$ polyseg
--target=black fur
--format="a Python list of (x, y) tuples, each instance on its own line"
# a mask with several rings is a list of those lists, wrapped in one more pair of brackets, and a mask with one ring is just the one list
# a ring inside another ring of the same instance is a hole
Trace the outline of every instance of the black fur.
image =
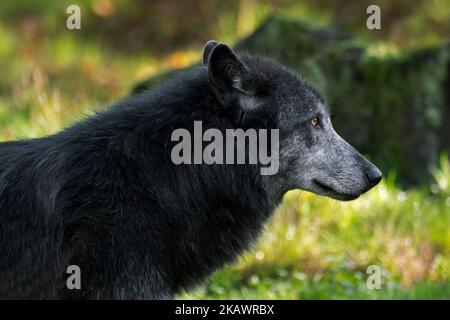
[[(203, 121), (203, 128), (217, 128), (223, 131), (227, 128), (279, 128), (281, 141), (287, 141), (291, 133), (305, 136), (302, 141), (309, 141), (308, 148), (317, 140), (309, 127), (309, 120), (313, 107), (323, 102), (314, 90), (292, 73), (267, 60), (249, 57), (238, 59), (225, 45), (215, 44), (213, 48), (209, 47), (205, 65), (179, 75), (152, 91), (127, 98), (108, 109), (57, 134), (40, 139), (0, 143), (0, 298), (73, 298), (90, 299), (141, 298), (160, 299), (171, 298), (182, 289), (196, 284), (225, 263), (232, 261), (258, 237), (265, 222), (280, 202), (283, 194), (297, 185), (289, 182), (288, 176), (295, 176), (294, 170), (289, 168), (297, 151), (291, 153), (276, 176), (261, 176), (257, 165), (174, 165), (170, 157), (172, 148), (171, 135), (174, 129), (185, 128), (192, 131), (194, 119)], [(66, 270), (69, 265), (78, 265), (81, 269), (82, 290), (67, 290), (66, 285)], [(244, 109), (242, 104), (244, 100), (257, 106)], [(283, 103), (285, 107), (284, 116), (279, 109)], [(300, 109), (296, 115), (294, 105)]]
[[(203, 120), (204, 127), (233, 128), (235, 124), (217, 114), (233, 112), (219, 109), (210, 90), (206, 68), (201, 67), (150, 92), (128, 98), (110, 109), (53, 136), (35, 140), (1, 143), (0, 151), (0, 298), (168, 298), (182, 288), (196, 283), (221, 265), (232, 260), (258, 236), (263, 224), (277, 203), (256, 168), (241, 165), (175, 166), (170, 159), (171, 144), (170, 135), (175, 128), (191, 128), (194, 120)], [(82, 272), (82, 290), (69, 291), (66, 287), (66, 268), (71, 264), (79, 265)]]

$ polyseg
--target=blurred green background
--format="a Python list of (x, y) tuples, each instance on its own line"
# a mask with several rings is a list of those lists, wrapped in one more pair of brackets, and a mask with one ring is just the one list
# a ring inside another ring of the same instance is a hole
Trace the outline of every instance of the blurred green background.
[[(450, 147), (449, 60), (450, 1), (363, 1), (349, 0), (313, 1), (251, 0), (243, 1), (157, 0), (153, 1), (93, 0), (71, 1), (18, 0), (0, 2), (0, 141), (38, 137), (53, 133), (127, 95), (137, 88), (151, 87), (154, 81), (176, 69), (187, 67), (200, 59), (202, 45), (211, 38), (236, 45), (239, 50), (268, 55), (294, 68), (322, 92), (334, 114), (337, 130), (384, 170), (386, 178), (379, 186), (356, 201), (343, 203), (300, 191), (290, 192), (253, 251), (245, 253), (237, 262), (220, 271), (195, 291), (182, 294), (179, 298), (324, 299), (408, 299), (421, 298), (450, 299), (450, 166), (447, 154)], [(75, 3), (81, 7), (81, 30), (67, 30), (66, 25), (66, 7)], [(368, 30), (366, 9), (372, 3), (381, 7), (381, 30)], [(375, 264), (383, 269), (381, 288), (372, 290), (367, 287), (367, 267)]]

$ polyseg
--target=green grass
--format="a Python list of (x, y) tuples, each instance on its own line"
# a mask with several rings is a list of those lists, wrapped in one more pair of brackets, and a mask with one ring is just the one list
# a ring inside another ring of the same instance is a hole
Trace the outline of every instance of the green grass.
[(449, 299), (450, 285), (445, 282), (420, 281), (407, 289), (397, 282), (393, 281), (386, 282), (379, 290), (375, 289), (371, 290), (365, 286), (365, 272), (350, 272), (343, 270), (329, 273), (320, 277), (310, 276), (298, 271), (289, 271), (280, 267), (276, 273), (271, 275), (261, 271), (261, 276), (254, 274), (249, 278), (242, 274), (231, 270), (218, 273), (213, 279), (210, 284), (192, 294), (184, 294), (179, 297), (183, 299), (286, 299), (304, 299), (390, 299)]
[[(182, 294), (179, 298), (232, 299), (238, 298), (265, 299), (380, 299), (425, 298), (450, 299), (450, 172), (448, 159), (443, 156), (440, 170), (436, 171), (434, 183), (427, 187), (405, 191), (398, 188), (392, 175), (373, 190), (356, 201), (343, 203), (299, 191), (293, 191), (286, 195), (284, 203), (267, 226), (263, 236), (252, 251), (246, 253), (234, 264), (217, 273), (194, 292)], [(200, 57), (197, 52), (180, 52), (158, 59), (142, 54), (130, 56), (117, 51), (108, 50), (98, 44), (80, 40), (75, 33), (67, 32), (51, 36), (33, 35), (33, 32), (20, 32), (0, 22), (0, 67), (3, 75), (0, 79), (0, 140), (43, 136), (57, 131), (94, 110), (100, 110), (107, 104), (128, 93), (131, 86), (138, 81), (165, 69), (183, 66)], [(366, 285), (368, 265), (378, 265), (384, 269), (380, 290), (369, 290)]]

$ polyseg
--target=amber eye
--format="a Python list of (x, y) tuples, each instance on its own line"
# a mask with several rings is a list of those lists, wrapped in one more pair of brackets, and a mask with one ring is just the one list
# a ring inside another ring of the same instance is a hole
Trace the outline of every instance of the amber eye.
[(310, 120), (313, 127), (314, 125), (314, 127), (317, 126), (318, 122), (318, 119), (319, 118), (315, 117)]

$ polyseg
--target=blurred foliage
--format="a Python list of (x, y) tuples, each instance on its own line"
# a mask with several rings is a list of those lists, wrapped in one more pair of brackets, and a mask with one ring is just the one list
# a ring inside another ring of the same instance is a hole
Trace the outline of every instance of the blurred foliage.
[[(175, 69), (186, 67), (199, 60), (203, 42), (213, 37), (233, 44), (250, 33), (271, 14), (278, 13), (293, 20), (301, 19), (317, 26), (333, 25), (357, 33), (364, 43), (350, 39), (346, 32), (333, 31), (337, 40), (348, 40), (328, 51), (325, 44), (332, 43), (334, 38), (320, 37), (316, 47), (305, 46), (306, 42), (282, 53), (293, 66), (303, 72), (336, 106), (342, 106), (341, 99), (323, 80), (331, 74), (337, 75), (333, 79), (348, 96), (353, 93), (356, 102), (362, 95), (347, 82), (356, 55), (361, 72), (373, 87), (385, 88), (387, 84), (392, 85), (404, 95), (410, 90), (415, 97), (417, 92), (426, 92), (427, 105), (440, 104), (433, 92), (441, 92), (435, 81), (445, 70), (439, 67), (439, 57), (417, 61), (414, 54), (403, 55), (405, 48), (413, 52), (420, 47), (437, 47), (450, 36), (450, 1), (346, 1), (342, 0), (320, 1), (222, 1), (176, 0), (133, 1), (87, 0), (71, 1), (17, 0), (0, 2), (0, 140), (38, 137), (53, 133), (127, 94), (136, 82)], [(450, 170), (447, 158), (442, 157), (439, 170), (433, 171), (433, 183), (405, 191), (399, 188), (400, 173), (396, 180), (393, 174), (378, 187), (357, 201), (342, 203), (298, 191), (289, 193), (255, 250), (247, 253), (235, 264), (216, 274), (212, 280), (192, 294), (183, 294), (183, 298), (439, 298), (450, 299), (450, 228)], [(366, 269), (369, 264), (378, 264), (386, 270), (381, 290), (368, 290), (365, 285)], [(382, 7), (382, 30), (369, 32), (365, 27), (366, 5), (375, 3)], [(70, 4), (79, 4), (82, 10), (82, 30), (70, 31), (65, 28), (66, 8)], [(386, 90), (378, 100), (376, 92), (370, 96), (372, 104), (387, 112), (395, 99)], [(280, 41), (287, 41), (287, 28), (272, 39), (262, 41), (260, 48), (275, 50)], [(391, 129), (388, 115), (378, 131), (411, 133), (408, 128)], [(430, 124), (446, 120), (434, 111), (417, 110), (429, 119)], [(324, 56), (301, 60), (294, 56), (311, 52), (327, 51)], [(343, 50), (349, 58), (332, 63), (332, 59), (337, 59), (336, 50)], [(402, 68), (405, 63), (418, 68), (417, 75)], [(396, 86), (404, 75), (407, 80), (402, 88)], [(408, 100), (401, 112), (409, 112), (407, 105), (415, 100)], [(368, 51), (361, 55), (361, 46), (368, 44)], [(367, 128), (359, 126), (357, 132), (366, 132)], [(302, 40), (293, 29), (292, 37)], [(336, 109), (336, 118), (342, 109)]]
[[(198, 47), (211, 38), (218, 38), (224, 41), (231, 41), (249, 33), (269, 15), (276, 12), (295, 17), (303, 16), (311, 21), (326, 23), (332, 22), (340, 27), (357, 33), (366, 38), (393, 42), (400, 47), (426, 43), (436, 43), (449, 38), (450, 22), (450, 0), (420, 0), (412, 2), (405, 0), (392, 1), (386, 0), (302, 0), (232, 0), (228, 1), (216, 0), (203, 1), (199, 0), (154, 0), (150, 1), (138, 0), (131, 2), (123, 0), (81, 0), (75, 1), (18, 0), (14, 1), (3, 1), (0, 7), (0, 21), (21, 28), (28, 28), (30, 23), (37, 24), (38, 32), (44, 35), (64, 33), (65, 10), (68, 5), (77, 4), (82, 8), (83, 26), (79, 36), (85, 39), (90, 39), (107, 44), (116, 49), (128, 51), (145, 50), (158, 55), (184, 49)], [(369, 31), (365, 24), (367, 18), (366, 9), (370, 4), (378, 4), (382, 9), (382, 30)]]

